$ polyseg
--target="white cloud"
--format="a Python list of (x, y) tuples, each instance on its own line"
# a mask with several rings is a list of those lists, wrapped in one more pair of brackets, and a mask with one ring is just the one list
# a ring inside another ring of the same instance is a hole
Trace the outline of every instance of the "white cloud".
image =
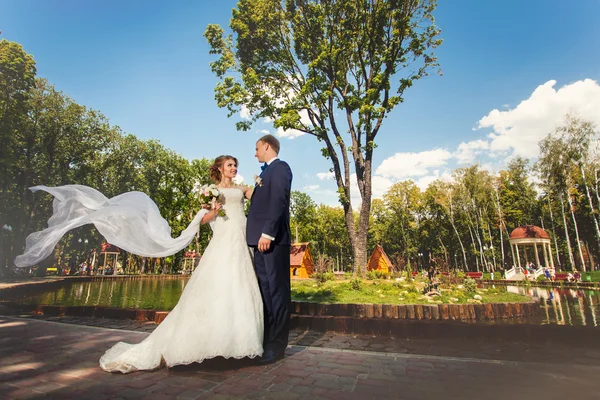
[(278, 129), (277, 127), (276, 135), (279, 137), (285, 137), (289, 139), (294, 139), (301, 136), (305, 135), (307, 133), (294, 129), (290, 129), (284, 130), (283, 128), (279, 127)]
[(394, 183), (393, 181), (385, 177), (377, 175), (372, 176), (372, 198), (381, 198), (389, 189)]
[(435, 170), (432, 174), (424, 176), (415, 181), (415, 183), (422, 191), (426, 190), (429, 185), (433, 182), (439, 179), (443, 181), (449, 182), (453, 180), (451, 173), (447, 170), (441, 173), (439, 170)]
[(265, 129), (261, 130), (258, 132), (264, 135), (269, 134), (270, 134), (270, 131)]
[[(395, 182), (392, 180), (382, 176), (378, 175), (373, 175), (372, 180), (372, 199), (381, 198), (389, 189)], [(352, 173), (350, 176), (350, 180), (351, 200), (353, 208), (356, 210), (361, 206), (362, 200), (358, 186), (357, 177), (356, 173)]]
[(380, 166), (376, 169), (376, 174), (387, 178), (404, 179), (410, 177), (415, 177), (427, 175), (431, 168), (440, 167), (446, 165), (448, 161), (452, 156), (450, 152), (444, 149), (435, 149), (416, 153), (397, 153), (393, 156), (384, 160)]
[(318, 189), (319, 189), (319, 185), (308, 185), (303, 188), (304, 191), (314, 191)]
[(539, 152), (538, 143), (564, 121), (564, 116), (569, 112), (575, 112), (583, 119), (600, 125), (600, 85), (595, 80), (585, 79), (565, 85), (557, 90), (555, 89), (556, 81), (551, 80), (537, 87), (528, 99), (524, 100), (513, 109), (502, 111), (495, 109), (478, 121), (477, 129), (491, 128), (492, 132), (488, 135), (489, 139), (489, 149), (491, 153), (509, 154), (531, 158), (537, 157)]
[(240, 113), (240, 117), (243, 119), (250, 120), (251, 118), (251, 114), (249, 110), (246, 105), (242, 105), (241, 108)]
[[(454, 167), (479, 162), (480, 168), (488, 171), (495, 176), (499, 170), (505, 168), (508, 161), (517, 156), (536, 158), (539, 154), (539, 142), (564, 121), (565, 114), (573, 112), (583, 119), (591, 121), (600, 127), (600, 85), (597, 81), (586, 79), (568, 84), (556, 89), (556, 81), (552, 80), (536, 88), (528, 98), (522, 101), (511, 109), (509, 104), (501, 104), (502, 111), (496, 109), (491, 111), (477, 122), (474, 131), (487, 129), (480, 138), (460, 143), (454, 152), (443, 149), (433, 149), (416, 153), (397, 153), (383, 161), (375, 171), (372, 182), (373, 198), (381, 197), (393, 183), (411, 178), (418, 187), (424, 190), (435, 180), (452, 181), (451, 171)], [(352, 205), (356, 210), (361, 202), (355, 174), (351, 174)], [(317, 177), (323, 181), (330, 180), (332, 173), (318, 173)], [(329, 196), (336, 196), (333, 190)], [(324, 191), (323, 187), (318, 192)]]
[(474, 141), (466, 142), (462, 142), (458, 147), (457, 151), (453, 155), (457, 160), (459, 164), (467, 164), (472, 163), (476, 160), (477, 156), (481, 154), (484, 150), (488, 150), (490, 146), (489, 141), (479, 139)]
[(333, 180), (335, 176), (336, 175), (332, 172), (324, 172), (320, 173), (317, 173), (316, 176), (321, 180)]
[[(306, 133), (295, 129), (291, 129), (285, 130), (283, 128), (279, 127), (276, 132), (277, 137), (286, 137), (290, 139), (294, 139), (301, 136), (305, 135)], [(309, 117), (307, 110), (301, 110), (299, 113), (300, 117), (300, 121), (304, 126), (309, 127), (313, 125)]]

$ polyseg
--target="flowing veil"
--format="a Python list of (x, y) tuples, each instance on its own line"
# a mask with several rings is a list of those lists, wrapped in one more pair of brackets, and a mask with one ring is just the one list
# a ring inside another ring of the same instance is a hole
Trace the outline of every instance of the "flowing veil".
[(70, 230), (92, 222), (109, 243), (136, 255), (148, 257), (164, 257), (173, 254), (187, 246), (197, 233), (200, 223), (207, 210), (201, 209), (179, 237), (172, 238), (171, 229), (166, 220), (161, 216), (157, 206), (145, 193), (135, 191), (122, 194), (109, 199), (97, 190), (83, 185), (67, 185), (57, 187), (37, 186), (30, 188), (33, 192), (41, 190), (49, 193), (54, 196), (52, 217), (48, 220), (48, 228), (31, 234), (26, 238), (26, 248), (24, 254), (17, 256), (14, 263), (18, 267), (26, 267), (34, 265), (48, 257), (63, 235)]

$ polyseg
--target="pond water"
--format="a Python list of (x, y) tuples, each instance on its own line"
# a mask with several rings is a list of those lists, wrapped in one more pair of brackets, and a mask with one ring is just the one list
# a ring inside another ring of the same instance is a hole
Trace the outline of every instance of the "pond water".
[[(184, 276), (170, 279), (156, 278), (108, 279), (101, 280), (64, 282), (61, 286), (50, 291), (26, 295), (12, 300), (21, 304), (79, 306), (100, 306), (124, 308), (171, 310), (176, 305), (189, 277)], [(600, 291), (594, 290), (537, 287), (507, 286), (506, 290), (510, 292), (530, 295), (539, 298), (542, 309), (542, 323), (546, 324), (598, 326), (600, 313)]]
[(546, 323), (562, 325), (589, 326), (598, 326), (600, 314), (600, 291), (596, 290), (560, 288), (556, 287), (537, 287), (507, 286), (507, 290), (510, 292), (534, 296), (540, 299), (542, 310), (542, 323)]
[(105, 279), (86, 281), (65, 282), (58, 288), (45, 292), (30, 294), (10, 300), (23, 304), (34, 304), (74, 306), (99, 306), (123, 308), (170, 310), (176, 305), (189, 277), (182, 277), (173, 279), (151, 278), (144, 278), (130, 279)]

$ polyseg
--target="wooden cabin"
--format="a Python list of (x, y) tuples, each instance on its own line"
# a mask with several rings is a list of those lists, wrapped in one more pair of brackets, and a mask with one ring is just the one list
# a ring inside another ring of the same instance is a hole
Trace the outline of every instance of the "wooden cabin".
[(291, 244), (290, 255), (290, 278), (308, 278), (314, 273), (314, 263), (308, 247), (309, 243), (305, 243)]
[(389, 273), (393, 271), (393, 266), (390, 260), (386, 254), (384, 250), (380, 245), (376, 245), (376, 246), (371, 256), (367, 266), (367, 270), (374, 270), (381, 271), (385, 273)]

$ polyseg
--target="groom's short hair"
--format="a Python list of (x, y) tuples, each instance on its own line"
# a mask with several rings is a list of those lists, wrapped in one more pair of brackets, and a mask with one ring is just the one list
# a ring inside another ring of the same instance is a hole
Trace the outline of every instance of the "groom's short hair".
[(280, 142), (275, 136), (268, 134), (259, 139), (258, 142), (262, 142), (267, 144), (278, 154), (280, 150)]

